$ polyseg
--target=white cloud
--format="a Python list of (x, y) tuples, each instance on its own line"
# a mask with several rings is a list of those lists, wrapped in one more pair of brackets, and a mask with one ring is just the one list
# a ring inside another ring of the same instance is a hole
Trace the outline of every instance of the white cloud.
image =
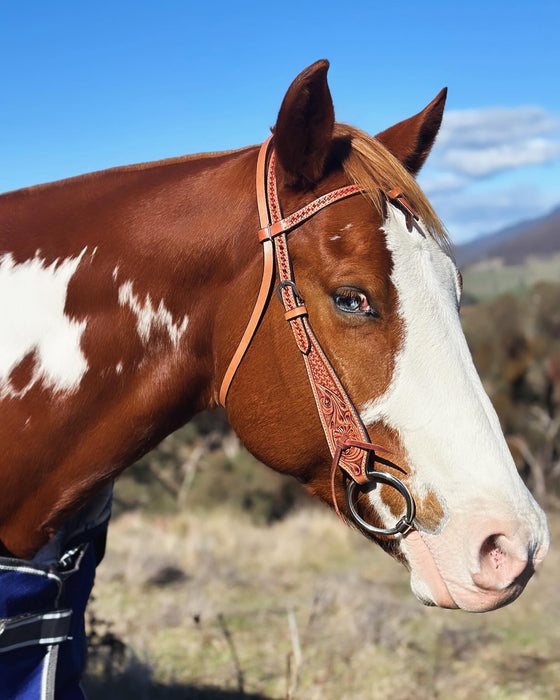
[(464, 178), (464, 185), (468, 179), (488, 177), (496, 173), (531, 165), (540, 165), (560, 160), (560, 119), (539, 107), (519, 107), (515, 108), (492, 108), (473, 110), (452, 111), (445, 116), (432, 156), (430, 170), (436, 170), (440, 179), (443, 174)]
[(468, 179), (451, 172), (432, 172), (427, 168), (422, 172), (421, 179), (421, 184), (422, 188), (428, 197), (436, 196), (442, 194), (456, 191), (461, 189), (468, 183)]
[(539, 107), (518, 107), (459, 110), (446, 113), (435, 147), (419, 179), (422, 187), (431, 200), (436, 210), (448, 227), (453, 239), (458, 242), (545, 214), (560, 203), (560, 117)]
[(450, 111), (444, 115), (443, 123), (438, 139), (438, 145), (446, 146), (450, 144), (454, 147), (461, 146), (474, 148), (478, 147), (491, 146), (502, 143), (509, 143), (560, 131), (560, 119), (539, 107), (522, 107), (504, 108), (497, 107), (491, 108)]
[(492, 233), (514, 224), (544, 215), (558, 205), (559, 199), (557, 195), (544, 192), (534, 186), (512, 186), (475, 191), (468, 189), (457, 196), (439, 196), (431, 199), (438, 213), (447, 224), (452, 238), (455, 242), (459, 243), (482, 234)]
[(560, 142), (555, 142), (542, 138), (535, 138), (513, 143), (503, 143), (478, 149), (451, 148), (442, 155), (442, 163), (454, 174), (459, 173), (464, 176), (474, 178), (488, 176), (498, 172), (531, 165), (540, 165), (560, 159)]

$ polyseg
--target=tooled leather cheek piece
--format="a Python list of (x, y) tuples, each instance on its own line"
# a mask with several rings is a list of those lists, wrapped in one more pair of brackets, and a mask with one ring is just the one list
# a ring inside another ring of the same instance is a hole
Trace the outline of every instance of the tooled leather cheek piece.
[[(363, 193), (363, 189), (357, 185), (348, 185), (325, 194), (286, 217), (282, 217), (278, 196), (275, 172), (275, 154), (269, 137), (261, 147), (258, 158), (256, 184), (260, 227), (257, 238), (263, 246), (263, 274), (256, 302), (244, 333), (224, 376), (219, 394), (219, 402), (225, 407), (229, 387), (266, 310), (274, 277), (274, 259), (278, 272), (279, 283), (276, 291), (284, 308), (286, 321), (290, 324), (296, 344), (302, 355), (322, 426), (333, 460), (331, 471), (331, 489), (334, 508), (342, 519), (337, 500), (335, 484), (336, 471), (340, 467), (349, 479), (345, 495), (350, 515), (359, 526), (370, 533), (387, 536), (406, 533), (412, 528), (415, 515), (414, 499), (405, 484), (395, 476), (375, 469), (376, 452), (391, 453), (385, 448), (371, 443), (365, 426), (318, 341), (309, 323), (307, 308), (295, 283), (286, 235), (326, 207), (345, 198)], [(407, 513), (391, 528), (377, 528), (368, 523), (358, 514), (354, 504), (355, 492), (360, 486), (374, 483), (386, 484), (396, 489), (404, 498)], [(393, 190), (386, 196), (405, 211), (405, 215), (418, 217), (401, 192)]]

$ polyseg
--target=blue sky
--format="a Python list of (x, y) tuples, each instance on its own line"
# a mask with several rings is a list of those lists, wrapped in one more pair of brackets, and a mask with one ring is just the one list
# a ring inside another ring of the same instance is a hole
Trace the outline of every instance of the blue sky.
[(337, 117), (374, 133), (420, 110), (445, 85), (449, 86), (448, 114), (438, 143), (419, 180), (457, 242), (545, 212), (560, 204), (560, 3), (556, 0), (517, 2), (382, 2), (355, 0), (351, 3), (182, 2), (167, 0), (156, 2), (37, 2), (0, 3), (0, 191), (117, 165), (207, 150), (220, 150), (262, 141), (273, 123), (285, 91), (297, 72), (323, 56), (331, 61), (329, 76)]

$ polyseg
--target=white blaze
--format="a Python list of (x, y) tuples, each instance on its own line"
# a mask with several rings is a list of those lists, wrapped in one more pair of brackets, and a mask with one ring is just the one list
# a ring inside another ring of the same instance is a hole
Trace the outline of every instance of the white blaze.
[[(431, 491), (438, 497), (447, 517), (471, 510), (478, 501), (484, 518), (492, 508), (531, 520), (536, 535), (546, 537), (546, 525), (538, 508), (519, 477), (503, 436), (498, 418), (476, 372), (461, 326), (458, 311), (458, 280), (454, 263), (431, 236), (416, 229), (409, 233), (403, 212), (389, 204), (384, 230), (393, 261), (392, 280), (397, 290), (400, 314), (404, 329), (401, 349), (396, 359), (392, 382), (384, 394), (363, 407), (361, 415), (367, 426), (381, 420), (398, 432), (408, 455), (411, 472), (411, 487), (420, 500)], [(373, 505), (379, 509), (379, 497), (372, 492)]]
[[(78, 256), (53, 261), (48, 267), (38, 251), (32, 259), (16, 265), (11, 254), (0, 255), (0, 398), (23, 396), (34, 385), (39, 382), (57, 392), (74, 390), (89, 367), (80, 347), (81, 336), (86, 326), (86, 321), (76, 322), (65, 314), (65, 308), (68, 285), (86, 251), (85, 247)], [(10, 374), (29, 353), (34, 353), (35, 363), (32, 376), (25, 387), (14, 388), (9, 381)]]

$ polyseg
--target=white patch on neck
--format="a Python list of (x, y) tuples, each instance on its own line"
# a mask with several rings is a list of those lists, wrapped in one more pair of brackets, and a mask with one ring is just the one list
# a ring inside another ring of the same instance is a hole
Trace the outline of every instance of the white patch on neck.
[[(518, 475), (501, 430), (498, 418), (476, 372), (461, 326), (457, 306), (456, 270), (452, 261), (431, 236), (408, 231), (403, 213), (390, 204), (384, 228), (387, 246), (393, 257), (392, 280), (398, 294), (400, 315), (404, 328), (401, 348), (397, 357), (391, 384), (383, 395), (369, 402), (362, 408), (361, 417), (367, 426), (381, 420), (398, 432), (407, 452), (411, 471), (410, 485), (421, 500), (432, 490), (448, 514), (457, 512), (482, 495), (488, 504), (518, 512), (531, 508), (527, 501), (533, 501)], [(373, 506), (379, 507), (379, 497), (372, 494)]]
[(168, 332), (171, 342), (176, 346), (186, 330), (189, 318), (185, 315), (181, 321), (174, 322), (171, 312), (166, 307), (161, 299), (156, 309), (153, 305), (149, 293), (143, 302), (133, 291), (131, 281), (127, 281), (119, 287), (118, 294), (119, 304), (124, 307), (128, 306), (133, 312), (137, 319), (137, 332), (144, 343), (148, 343), (153, 328), (163, 328)]
[[(85, 247), (78, 256), (53, 261), (48, 267), (38, 251), (32, 259), (16, 265), (11, 254), (0, 255), (0, 398), (14, 397), (21, 398), (38, 382), (56, 393), (74, 391), (89, 367), (80, 347), (81, 338), (86, 326), (86, 321), (77, 322), (70, 319), (65, 313), (65, 308), (68, 285), (87, 249)], [(19, 388), (11, 386), (10, 373), (32, 352), (34, 363), (32, 374), (26, 386)]]

